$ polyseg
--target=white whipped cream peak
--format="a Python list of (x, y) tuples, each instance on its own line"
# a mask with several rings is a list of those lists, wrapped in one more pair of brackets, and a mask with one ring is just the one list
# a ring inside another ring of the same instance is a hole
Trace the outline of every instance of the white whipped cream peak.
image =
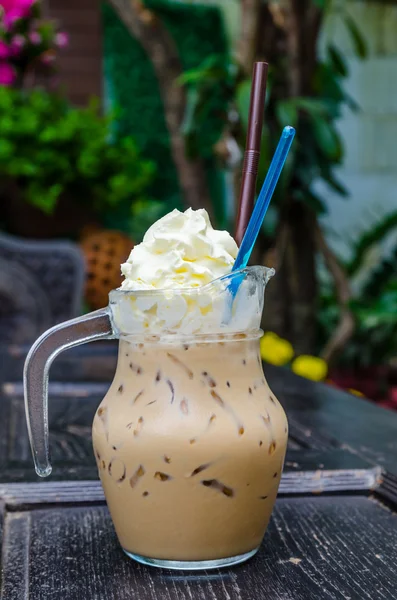
[(120, 266), (125, 279), (120, 288), (126, 290), (142, 290), (199, 287), (231, 272), (238, 250), (236, 243), (227, 231), (213, 230), (207, 211), (203, 209), (195, 210), (190, 208), (183, 212), (175, 209), (153, 224), (146, 233), (142, 242), (134, 247), (126, 263)]

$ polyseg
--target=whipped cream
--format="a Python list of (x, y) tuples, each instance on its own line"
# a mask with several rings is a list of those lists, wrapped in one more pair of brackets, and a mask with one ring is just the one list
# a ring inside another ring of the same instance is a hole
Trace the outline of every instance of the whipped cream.
[(134, 247), (127, 261), (120, 267), (125, 278), (120, 288), (110, 293), (110, 306), (114, 324), (120, 335), (146, 338), (155, 335), (180, 334), (186, 336), (198, 334), (233, 333), (259, 328), (263, 302), (263, 288), (273, 272), (260, 267), (254, 267), (247, 276), (242, 278), (236, 297), (231, 293), (228, 279), (218, 279), (231, 272), (238, 249), (235, 242), (228, 232), (213, 230), (206, 210), (187, 210), (183, 213), (177, 210), (172, 211), (149, 228), (141, 244)]
[(175, 209), (152, 225), (146, 233), (141, 244), (134, 247), (126, 263), (121, 265), (121, 271), (125, 278), (120, 289), (136, 291), (142, 290), (190, 288), (200, 287), (230, 272), (234, 263), (238, 249), (236, 243), (227, 231), (214, 230), (210, 222), (208, 214), (205, 209), (193, 210), (189, 208), (183, 213)]
[[(274, 271), (259, 267), (253, 267), (241, 283), (234, 299), (227, 284), (227, 280), (218, 279), (202, 288), (156, 291), (136, 291), (115, 290), (110, 293), (110, 307), (113, 323), (120, 336), (127, 337), (132, 336), (150, 339), (153, 336), (168, 336), (205, 334), (212, 335), (245, 332), (259, 329), (263, 305), (263, 291), (268, 279), (272, 276)], [(175, 344), (179, 336), (173, 336)]]

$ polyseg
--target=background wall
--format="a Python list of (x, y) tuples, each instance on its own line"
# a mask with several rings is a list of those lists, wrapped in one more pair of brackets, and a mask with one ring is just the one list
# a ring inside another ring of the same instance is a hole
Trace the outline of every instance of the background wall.
[(68, 47), (60, 51), (58, 61), (60, 82), (64, 84), (69, 98), (75, 105), (85, 105), (92, 96), (102, 96), (102, 32), (100, 8), (101, 4), (100, 0), (46, 0), (45, 7), (47, 15), (54, 19), (58, 19), (63, 29), (68, 32), (70, 39)]
[[(363, 33), (368, 44), (369, 56), (364, 62), (353, 57), (353, 51), (346, 32), (336, 15), (329, 19), (323, 37), (330, 36), (343, 51), (347, 59), (351, 74), (346, 85), (346, 90), (360, 105), (361, 110), (357, 113), (346, 110), (339, 124), (346, 148), (346, 159), (339, 172), (339, 177), (351, 192), (351, 196), (346, 200), (327, 192), (329, 214), (323, 221), (327, 228), (329, 240), (338, 252), (347, 257), (349, 253), (349, 241), (374, 224), (374, 219), (379, 220), (386, 214), (397, 210), (397, 31), (397, 5), (357, 1), (349, 3), (349, 10)], [(397, 243), (397, 238), (394, 234), (386, 239), (377, 252), (387, 252)], [(379, 258), (376, 252), (369, 259), (375, 263)]]

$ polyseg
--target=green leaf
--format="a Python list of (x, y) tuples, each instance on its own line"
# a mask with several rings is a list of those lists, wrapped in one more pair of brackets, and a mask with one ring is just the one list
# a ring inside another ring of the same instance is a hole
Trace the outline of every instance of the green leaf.
[(198, 124), (199, 119), (198, 115), (200, 98), (198, 90), (195, 88), (189, 88), (187, 94), (187, 99), (185, 113), (181, 128), (182, 133), (185, 139), (185, 146), (187, 154), (190, 158), (196, 157), (198, 153), (199, 149), (198, 135), (199, 123)]
[(397, 230), (397, 211), (388, 214), (377, 223), (373, 224), (365, 231), (361, 235), (356, 243), (354, 248), (353, 257), (347, 266), (347, 272), (352, 275), (357, 272), (363, 261), (365, 255), (372, 246), (378, 243), (388, 234), (395, 229)]
[(353, 113), (354, 112), (359, 112), (361, 109), (359, 104), (347, 93), (344, 94), (344, 99), (347, 105)]
[(63, 190), (63, 186), (59, 184), (55, 184), (46, 188), (44, 186), (41, 188), (37, 185), (32, 185), (28, 187), (27, 192), (29, 198), (32, 204), (47, 214), (51, 214), (54, 210), (57, 201), (60, 194)]
[(313, 80), (313, 87), (314, 93), (318, 96), (325, 97), (328, 101), (330, 100), (337, 105), (344, 101), (344, 91), (339, 82), (339, 77), (336, 76), (335, 72), (329, 63), (319, 62), (316, 67)]
[(350, 15), (345, 15), (344, 20), (345, 25), (349, 33), (357, 56), (363, 59), (367, 57), (368, 53), (368, 49), (366, 41), (364, 37), (359, 29), (357, 25)]
[(260, 156), (258, 168), (258, 182), (263, 182), (267, 174), (269, 168), (271, 155), (271, 139), (270, 135), (269, 128), (265, 121), (263, 129), (260, 146)]
[(176, 79), (176, 83), (180, 85), (188, 85), (197, 84), (208, 81), (209, 78), (218, 78), (225, 77), (228, 66), (227, 61), (223, 55), (217, 54), (212, 54), (205, 58), (199, 66), (186, 71)]
[(305, 97), (297, 97), (292, 100), (296, 107), (303, 110), (311, 115), (313, 114), (323, 116), (328, 114), (329, 110), (329, 104), (325, 101), (317, 98)]
[(326, 120), (317, 116), (312, 115), (313, 134), (319, 148), (328, 159), (336, 162), (339, 160), (341, 151), (339, 137), (334, 127)]
[(46, 21), (38, 24), (38, 28), (37, 29), (42, 39), (42, 43), (46, 48), (51, 45), (54, 39), (55, 35), (55, 27), (53, 21)]
[(298, 118), (298, 113), (296, 103), (290, 99), (280, 101), (276, 105), (276, 113), (278, 121), (281, 127), (288, 125), (295, 126), (297, 122)]
[(9, 140), (0, 138), (0, 163), (3, 161), (8, 161), (13, 154), (14, 150), (14, 145)]
[(250, 99), (251, 89), (251, 78), (243, 81), (237, 86), (235, 99), (238, 112), (242, 123), (246, 130), (248, 126), (249, 114)]
[(135, 241), (140, 242), (142, 238), (142, 232), (145, 232), (151, 224), (159, 219), (169, 212), (170, 208), (167, 202), (162, 202), (149, 198), (140, 200), (135, 203), (132, 209), (132, 217), (130, 225), (130, 233)]
[(65, 190), (78, 201), (103, 210), (124, 203), (131, 204), (142, 197), (153, 177), (154, 164), (142, 158), (135, 142), (130, 137), (120, 138), (116, 135), (110, 136), (112, 124), (109, 118), (101, 117), (95, 105), (85, 109), (71, 107), (63, 98), (42, 90), (23, 90), (0, 87), (0, 160), (1, 178), (14, 180), (23, 190), (25, 200), (48, 213), (53, 211), (61, 192)]
[(294, 190), (293, 195), (294, 199), (299, 200), (297, 201), (303, 202), (310, 207), (313, 211), (319, 215), (327, 214), (327, 208), (323, 200), (316, 194), (310, 190)]
[(343, 55), (339, 50), (334, 44), (330, 43), (327, 47), (327, 51), (329, 59), (335, 71), (343, 77), (347, 77), (349, 73), (348, 67)]
[(343, 197), (347, 197), (349, 196), (349, 192), (347, 188), (329, 171), (327, 173), (323, 173), (322, 175), (322, 179), (336, 192), (341, 196)]
[(182, 133), (186, 136), (190, 134), (196, 130), (196, 115), (199, 98), (198, 90), (194, 88), (188, 90), (187, 97), (185, 113), (181, 128)]
[(13, 159), (8, 169), (9, 174), (17, 178), (21, 178), (23, 177), (28, 178), (33, 177), (38, 174), (39, 169), (36, 163), (24, 157), (20, 156)]
[(177, 84), (182, 85), (196, 84), (202, 81), (205, 77), (205, 72), (201, 68), (191, 69), (191, 70), (187, 71), (181, 75), (175, 80)]

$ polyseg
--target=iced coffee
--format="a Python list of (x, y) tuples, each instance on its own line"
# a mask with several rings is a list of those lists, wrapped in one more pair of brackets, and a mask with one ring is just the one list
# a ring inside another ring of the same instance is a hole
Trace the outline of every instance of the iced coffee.
[(284, 411), (266, 383), (259, 353), (260, 322), (264, 286), (271, 273), (260, 266), (245, 270), (240, 276), (238, 293), (231, 299), (229, 274), (238, 249), (229, 234), (213, 230), (205, 211), (190, 211), (174, 211), (149, 229), (142, 243), (134, 248), (128, 261), (122, 268), (125, 279), (121, 289), (110, 293), (110, 305), (120, 340), (118, 364), (113, 383), (96, 413), (93, 426), (93, 445), (102, 485), (119, 540), (125, 552), (136, 559), (153, 564), (193, 568), (237, 563), (255, 553), (263, 538), (275, 500), (282, 471), (287, 441), (287, 423)]

